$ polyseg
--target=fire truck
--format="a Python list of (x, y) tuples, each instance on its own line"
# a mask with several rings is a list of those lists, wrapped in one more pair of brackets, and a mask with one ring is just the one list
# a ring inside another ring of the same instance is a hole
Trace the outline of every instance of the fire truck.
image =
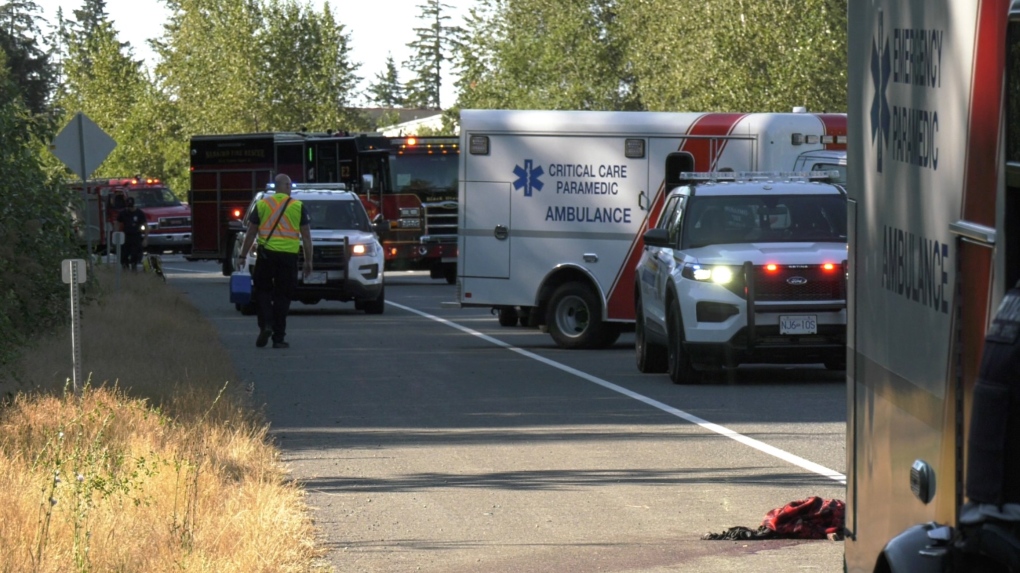
[(452, 284), (456, 279), (457, 220), (458, 214), (457, 191), (459, 140), (451, 137), (395, 138), (369, 134), (278, 132), (232, 135), (202, 135), (191, 138), (191, 183), (190, 200), (194, 214), (192, 259), (220, 260), (224, 275), (230, 275), (240, 245), (237, 240), (244, 211), (255, 194), (264, 190), (276, 174), (286, 174), (296, 183), (341, 183), (358, 194), (374, 224), (383, 246), (387, 269), (428, 269), (433, 278), (442, 278)]
[(165, 184), (158, 179), (139, 176), (90, 180), (85, 182), (84, 190), (81, 183), (71, 184), (71, 188), (82, 195), (82, 200), (74, 214), (81, 244), (90, 244), (96, 252), (107, 252), (111, 241), (111, 234), (117, 230), (117, 217), (126, 207), (127, 198), (133, 198), (136, 205), (146, 216), (149, 233), (147, 251), (157, 253), (168, 251), (187, 254), (191, 252), (191, 208), (180, 201)]
[(692, 157), (688, 171), (788, 171), (794, 169), (845, 171), (846, 115), (814, 113), (709, 113), (465, 110), (461, 112), (462, 156), (460, 182), (461, 224), (458, 269), (458, 299), (449, 306), (494, 308), (502, 325), (524, 324), (546, 328), (560, 347), (586, 348), (610, 345), (635, 319), (635, 269), (645, 247), (641, 236), (658, 220), (668, 191), (664, 183), (666, 156), (679, 151)]
[[(1020, 565), (996, 566), (991, 561), (1020, 552), (1020, 513), (1016, 503), (989, 507), (1003, 514), (986, 517), (969, 512), (968, 486), (976, 478), (995, 479), (994, 475), (964, 475), (968, 460), (980, 454), (968, 446), (974, 438), (982, 449), (1016, 435), (1017, 419), (1003, 419), (1001, 407), (976, 408), (979, 373), (993, 316), (1020, 277), (1020, 0), (878, 0), (848, 3), (849, 82), (848, 201), (849, 253), (847, 406), (846, 572), (955, 571), (966, 562), (968, 571), (1017, 571)], [(1001, 429), (971, 434), (971, 420), (1001, 421)], [(1016, 413), (1015, 397), (998, 401)], [(1014, 442), (1004, 457), (1015, 460), (1019, 453)], [(966, 533), (982, 523), (979, 537)], [(976, 555), (997, 546), (997, 555)], [(974, 559), (990, 558), (974, 567)]]

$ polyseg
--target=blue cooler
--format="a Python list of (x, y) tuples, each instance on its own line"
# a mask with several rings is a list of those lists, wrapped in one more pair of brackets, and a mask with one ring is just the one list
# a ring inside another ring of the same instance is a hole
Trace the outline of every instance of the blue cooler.
[(251, 301), (252, 287), (252, 276), (248, 273), (236, 272), (230, 276), (230, 302), (234, 304), (247, 304)]

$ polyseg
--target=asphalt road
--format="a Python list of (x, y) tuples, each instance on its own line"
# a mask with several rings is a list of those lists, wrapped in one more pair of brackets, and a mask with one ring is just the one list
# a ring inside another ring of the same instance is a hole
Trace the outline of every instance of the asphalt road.
[(700, 386), (675, 386), (663, 375), (641, 375), (634, 366), (633, 335), (625, 334), (613, 348), (596, 351), (563, 351), (536, 329), (500, 327), (486, 309), (442, 309), (441, 302), (454, 300), (455, 287), (421, 273), (387, 273), (386, 313), (372, 317), (354, 310), (352, 303), (295, 304), (288, 324), (290, 349), (255, 348), (255, 317), (242, 317), (228, 302), (228, 282), (215, 264), (164, 257), (168, 278), (216, 325), (244, 383), (254, 382), (256, 400), (264, 405), (286, 466), (307, 491), (326, 556), (338, 572), (701, 572), (842, 571), (843, 543), (828, 541), (702, 541), (701, 535), (739, 525), (756, 528), (768, 510), (811, 496), (845, 499), (845, 375), (826, 372), (821, 366), (740, 368)]

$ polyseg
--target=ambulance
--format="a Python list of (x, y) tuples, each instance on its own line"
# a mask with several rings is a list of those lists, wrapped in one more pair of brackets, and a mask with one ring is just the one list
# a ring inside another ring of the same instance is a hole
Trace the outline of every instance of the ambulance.
[(663, 204), (665, 159), (671, 152), (687, 152), (693, 159), (692, 171), (758, 171), (830, 169), (833, 164), (845, 168), (846, 115), (806, 113), (710, 113), (466, 110), (461, 112), (457, 299), (451, 306), (493, 308), (501, 325), (534, 325), (546, 330), (560, 347), (595, 348), (611, 345), (623, 329), (632, 328), (635, 319), (634, 272), (643, 249), (642, 234), (657, 221)]
[[(848, 222), (848, 261), (847, 476), (845, 570), (852, 572), (1020, 571), (1020, 505), (982, 508), (985, 516), (966, 516), (968, 482), (976, 477), (965, 474), (971, 420), (996, 420), (996, 408), (973, 408), (986, 332), (1005, 294), (1020, 278), (1020, 0), (851, 0), (848, 13), (849, 61)], [(1007, 422), (1003, 418), (1000, 430), (979, 434), (976, 441), (986, 448), (1006, 439)], [(981, 541), (966, 548), (958, 544), (963, 530), (979, 526)], [(995, 561), (1013, 556), (1009, 568)], [(1007, 457), (1020, 456), (1015, 444)]]

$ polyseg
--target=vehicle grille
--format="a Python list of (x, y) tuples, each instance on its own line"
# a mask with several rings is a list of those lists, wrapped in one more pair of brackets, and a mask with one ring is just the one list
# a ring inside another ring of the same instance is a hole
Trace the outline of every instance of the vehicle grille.
[[(330, 265), (332, 268), (338, 266), (342, 267), (346, 263), (345, 248), (341, 245), (336, 246), (315, 246), (313, 249), (313, 265)], [(302, 264), (304, 260), (304, 252), (302, 247), (299, 251), (299, 264)]]
[(176, 227), (191, 227), (191, 221), (190, 217), (164, 217), (159, 219), (158, 224), (159, 228)]
[[(795, 268), (781, 267), (773, 272), (768, 272), (762, 267), (755, 267), (755, 300), (760, 301), (805, 301), (844, 300), (846, 296), (846, 284), (844, 271), (840, 265), (834, 271), (826, 271), (819, 266), (812, 266), (804, 268)], [(792, 284), (790, 278), (796, 283), (798, 278), (803, 279), (803, 284)]]
[(454, 201), (442, 201), (444, 202), (426, 203), (423, 204), (425, 217), (425, 228), (422, 234), (435, 239), (446, 236), (455, 238), (457, 234), (458, 216), (458, 204)]

